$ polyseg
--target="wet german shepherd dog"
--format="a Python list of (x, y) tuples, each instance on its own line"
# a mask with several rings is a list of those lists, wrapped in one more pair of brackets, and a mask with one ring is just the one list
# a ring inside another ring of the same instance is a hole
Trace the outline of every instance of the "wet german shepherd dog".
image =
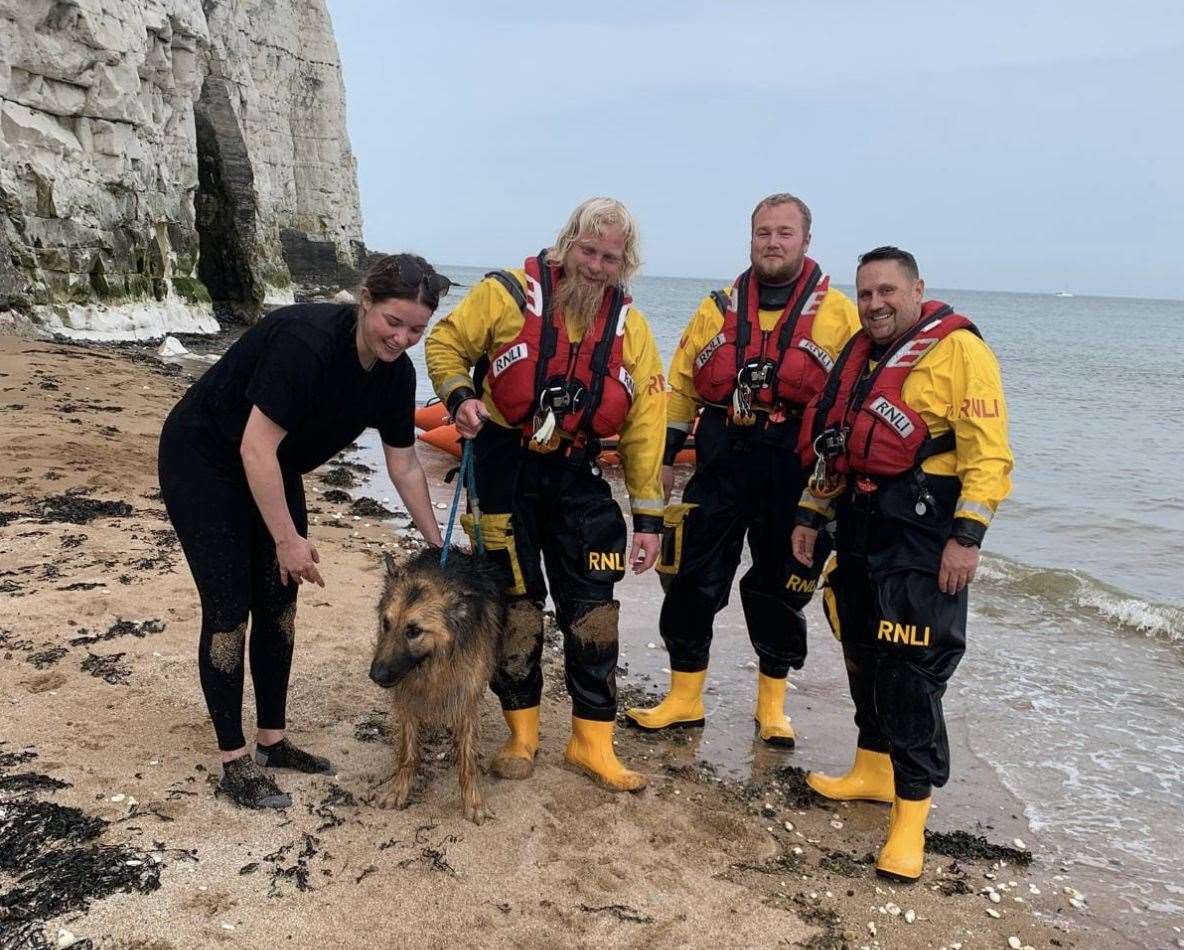
[(390, 691), (394, 714), (402, 726), (395, 773), (376, 803), (382, 808), (406, 807), (416, 773), (420, 728), (427, 723), (449, 727), (457, 753), (464, 817), (479, 824), (488, 814), (478, 782), (479, 719), (482, 698), (496, 666), (504, 637), (507, 604), (493, 563), (452, 547), (445, 567), (439, 564), (439, 551), (428, 547), (401, 565), (387, 554), (385, 586), (378, 608), (379, 631), (369, 678)]

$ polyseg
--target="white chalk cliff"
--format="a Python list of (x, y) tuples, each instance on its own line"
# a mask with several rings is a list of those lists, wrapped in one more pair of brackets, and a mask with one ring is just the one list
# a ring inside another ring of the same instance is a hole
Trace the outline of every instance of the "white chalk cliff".
[(0, 0), (0, 326), (25, 319), (65, 335), (98, 338), (160, 338), (167, 333), (216, 331), (210, 299), (250, 319), (268, 302), (290, 301), (295, 281), (346, 285), (364, 257), (355, 163), (346, 133), (344, 91), (336, 44), (323, 0)]

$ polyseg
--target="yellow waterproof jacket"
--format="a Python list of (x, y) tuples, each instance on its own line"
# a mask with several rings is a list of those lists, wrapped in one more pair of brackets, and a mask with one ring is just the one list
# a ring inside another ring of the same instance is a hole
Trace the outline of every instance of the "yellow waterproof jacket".
[[(671, 428), (689, 431), (698, 410), (703, 402), (695, 388), (693, 379), (695, 358), (719, 333), (724, 324), (724, 316), (710, 294), (702, 302), (689, 323), (670, 362), (668, 377), (670, 392), (666, 424)], [(846, 343), (860, 328), (857, 309), (851, 300), (838, 289), (831, 287), (820, 305), (811, 329), (811, 338), (834, 359)], [(770, 331), (776, 325), (782, 311), (761, 309), (757, 312), (761, 331)]]
[[(903, 401), (922, 416), (932, 438), (953, 430), (956, 442), (955, 450), (923, 460), (922, 471), (936, 475), (956, 476), (961, 482), (961, 491), (953, 517), (968, 518), (987, 528), (998, 506), (1010, 493), (1014, 459), (1008, 441), (1006, 406), (998, 361), (987, 344), (970, 330), (962, 329), (952, 332), (921, 359), (905, 379), (901, 394)], [(826, 501), (812, 496), (807, 489), (801, 497), (801, 506), (828, 518), (833, 516), (833, 507)]]
[[(623, 366), (635, 382), (634, 400), (619, 434), (619, 448), (633, 515), (661, 518), (664, 506), (660, 474), (666, 422), (666, 401), (661, 359), (648, 322), (635, 307), (627, 312), (622, 350)], [(435, 324), (425, 342), (426, 365), (435, 391), (444, 402), (459, 387), (475, 388), (471, 373), (472, 367), (483, 356), (491, 357), (502, 347), (514, 340), (523, 329), (523, 313), (508, 291), (496, 280), (488, 277), (474, 286), (453, 312)], [(482, 398), (493, 422), (506, 427), (506, 422), (486, 390)], [(526, 291), (526, 278), (524, 269), (508, 270)], [(567, 324), (568, 337), (575, 342), (581, 338)]]

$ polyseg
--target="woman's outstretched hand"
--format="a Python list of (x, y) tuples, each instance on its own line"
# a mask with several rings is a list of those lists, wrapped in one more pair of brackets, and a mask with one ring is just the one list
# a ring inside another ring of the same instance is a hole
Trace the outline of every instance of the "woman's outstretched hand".
[(324, 581), (317, 567), (320, 559), (317, 550), (306, 538), (297, 535), (276, 545), (277, 558), (281, 583), (286, 586), (290, 580), (298, 585), (307, 580), (324, 588)]

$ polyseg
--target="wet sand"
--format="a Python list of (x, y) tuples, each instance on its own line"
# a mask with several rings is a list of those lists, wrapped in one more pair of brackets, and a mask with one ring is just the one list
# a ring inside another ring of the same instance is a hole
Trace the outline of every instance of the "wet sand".
[[(382, 811), (369, 802), (394, 765), (383, 693), (366, 679), (383, 551), (407, 548), (399, 517), (385, 523), (350, 511), (360, 491), (307, 478), (313, 529), (328, 587), (302, 591), (289, 711), (292, 736), (337, 761), (336, 777), (279, 775), (295, 804), (284, 813), (244, 812), (212, 793), (218, 762), (196, 675), (197, 597), (155, 489), (155, 449), (161, 421), (186, 384), (181, 376), (135, 350), (65, 346), (0, 337), (0, 417), (6, 449), (0, 461), (0, 833), (0, 948), (68, 934), (112, 947), (328, 945), (475, 946), (1007, 946), (1009, 936), (1032, 947), (1121, 945), (1071, 904), (1052, 867), (1017, 865), (1010, 850), (983, 857), (932, 855), (919, 885), (890, 885), (874, 877), (869, 862), (884, 834), (886, 807), (825, 805), (802, 791), (800, 766), (845, 767), (853, 734), (833, 645), (814, 637), (815, 658), (789, 705), (803, 743), (791, 754), (756, 748), (743, 739), (755, 670), (720, 671), (710, 725), (700, 736), (655, 737), (619, 729), (619, 755), (651, 776), (650, 788), (638, 796), (613, 796), (561, 767), (569, 713), (554, 641), (548, 647), (542, 745), (535, 774), (526, 782), (483, 781), (496, 819), (477, 827), (461, 819), (454, 767), (444, 736), (430, 742), (410, 809)], [(966, 830), (1008, 847), (1023, 825), (1003, 791), (972, 765), (942, 794), (932, 825), (937, 831)], [(649, 577), (625, 583), (623, 700), (636, 701), (665, 681), (654, 621), (657, 588)], [(503, 729), (492, 696), (484, 709), (483, 758), (492, 756)], [(963, 733), (954, 728), (955, 756), (970, 764)], [(80, 895), (79, 867), (89, 868), (90, 894)], [(448, 466), (424, 455), (433, 474)]]

